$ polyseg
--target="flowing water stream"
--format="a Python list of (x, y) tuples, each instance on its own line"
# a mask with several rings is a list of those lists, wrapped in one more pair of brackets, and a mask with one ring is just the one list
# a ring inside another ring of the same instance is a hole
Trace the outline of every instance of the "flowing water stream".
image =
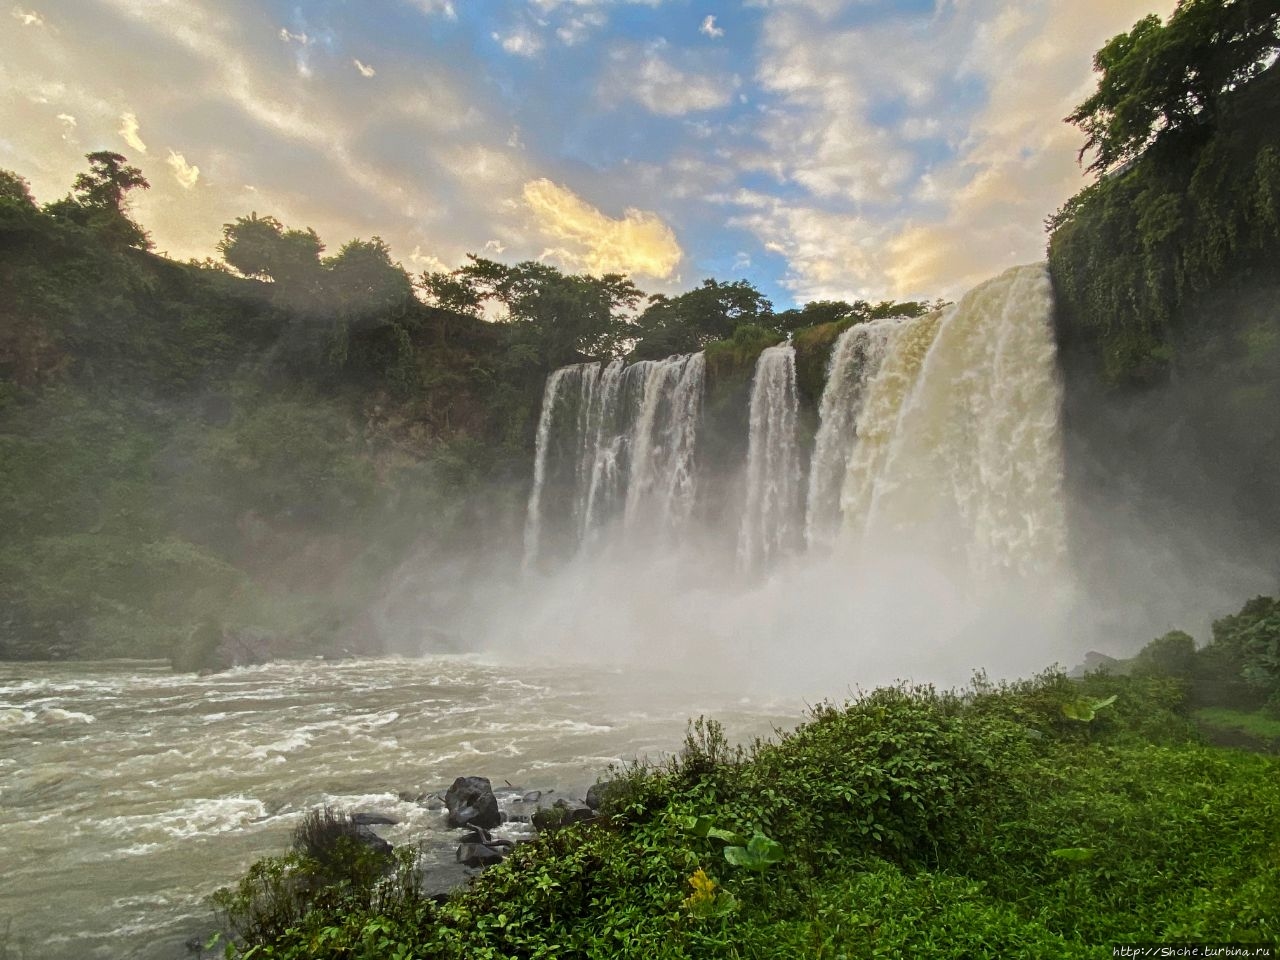
[(254, 859), (283, 850), (300, 815), (323, 802), (394, 815), (401, 823), (382, 832), (393, 844), (432, 839), (449, 846), (457, 832), (446, 830), (441, 812), (399, 799), (397, 794), (442, 791), (459, 774), (579, 796), (611, 763), (671, 752), (681, 743), (688, 718), (704, 714), (720, 719), (735, 738), (747, 738), (800, 720), (800, 700), (747, 699), (738, 691), (709, 688), (707, 677), (563, 666), (503, 666), (465, 656), (422, 659), (279, 663), (207, 676), (175, 675), (159, 663), (0, 664), (0, 930), (20, 956), (48, 960), (176, 960), (188, 956), (183, 942), (213, 929), (208, 894), (237, 879)]

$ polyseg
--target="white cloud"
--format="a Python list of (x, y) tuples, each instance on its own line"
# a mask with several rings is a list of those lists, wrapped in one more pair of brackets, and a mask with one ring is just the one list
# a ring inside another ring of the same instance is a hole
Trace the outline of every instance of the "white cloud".
[(580, 14), (568, 17), (556, 30), (556, 34), (559, 40), (566, 45), (572, 46), (585, 40), (592, 30), (605, 26), (607, 19), (603, 12), (596, 10), (587, 10)]
[(144, 155), (147, 151), (147, 147), (140, 137), (140, 131), (139, 122), (135, 114), (126, 111), (120, 118), (121, 125), (117, 132), (130, 148)]
[(617, 103), (628, 99), (636, 101), (655, 114), (667, 116), (681, 116), (689, 113), (717, 109), (730, 103), (740, 82), (738, 77), (695, 73), (678, 67), (664, 55), (666, 43), (659, 41), (642, 48), (625, 47), (614, 50), (601, 91), (606, 102)]
[(543, 47), (542, 38), (527, 27), (521, 26), (504, 35), (494, 32), (491, 38), (500, 44), (505, 51), (514, 55), (526, 57), (533, 57), (540, 53)]
[(307, 46), (314, 43), (314, 39), (304, 32), (293, 33), (286, 28), (281, 28), (279, 32), (280, 39), (287, 44), (290, 43), (296, 43), (303, 46)]
[(566, 188), (544, 178), (526, 182), (522, 191), (523, 200), (541, 234), (556, 245), (543, 253), (561, 261), (569, 268), (598, 274), (620, 272), (663, 279), (671, 276), (684, 255), (673, 231), (655, 213), (628, 208), (620, 219), (611, 218)]
[(179, 185), (188, 190), (192, 189), (198, 181), (200, 174), (199, 168), (188, 163), (182, 154), (170, 149), (166, 161)]
[(15, 6), (12, 10), (12, 16), (24, 26), (43, 27), (45, 23), (41, 14), (34, 10), (28, 11)]
[(362, 77), (369, 78), (375, 76), (376, 70), (371, 66), (364, 63), (358, 59), (353, 59), (353, 64)]
[(716, 17), (713, 15), (707, 15), (702, 22), (700, 27), (699, 32), (713, 39), (717, 39), (723, 37), (725, 32), (722, 28), (716, 26)]
[(453, 0), (409, 0), (410, 4), (428, 15), (441, 15), (450, 20), (457, 20), (457, 15)]

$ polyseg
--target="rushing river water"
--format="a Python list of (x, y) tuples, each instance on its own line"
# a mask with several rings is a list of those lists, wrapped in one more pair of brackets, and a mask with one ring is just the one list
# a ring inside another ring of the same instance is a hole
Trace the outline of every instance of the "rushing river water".
[(803, 709), (798, 700), (766, 700), (708, 688), (705, 677), (649, 675), (595, 668), (503, 666), (461, 656), (424, 659), (281, 663), (206, 676), (176, 675), (159, 663), (0, 664), (0, 955), (57, 960), (181, 960), (186, 939), (212, 929), (209, 893), (238, 878), (252, 860), (287, 848), (292, 828), (305, 811), (323, 802), (394, 815), (401, 823), (382, 832), (393, 843), (445, 838), (441, 814), (397, 798), (400, 792), (442, 791), (457, 775), (478, 775), (524, 787), (580, 795), (611, 763), (667, 753), (679, 746), (691, 715), (715, 716), (737, 740), (796, 723)]

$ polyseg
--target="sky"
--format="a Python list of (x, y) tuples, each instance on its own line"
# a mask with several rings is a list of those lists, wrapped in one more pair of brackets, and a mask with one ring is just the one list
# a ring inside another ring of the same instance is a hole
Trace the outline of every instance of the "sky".
[(1060, 120), (1093, 90), (1092, 52), (1147, 13), (1170, 14), (1174, 0), (411, 0), (22, 0), (0, 18), (0, 166), (24, 176), (42, 203), (64, 196), (89, 151), (114, 150), (141, 167), (153, 186), (131, 208), (160, 251), (180, 259), (215, 256), (223, 225), (252, 211), (317, 231), (333, 253), (350, 239), (381, 236), (410, 273), (457, 267), (469, 252), (508, 262), (539, 258), (571, 272), (628, 272), (645, 292), (680, 292), (708, 277), (751, 280), (781, 309), (816, 299), (948, 298), (1009, 266), (1044, 258), (1044, 219), (1088, 181), (1075, 159), (1083, 135)]

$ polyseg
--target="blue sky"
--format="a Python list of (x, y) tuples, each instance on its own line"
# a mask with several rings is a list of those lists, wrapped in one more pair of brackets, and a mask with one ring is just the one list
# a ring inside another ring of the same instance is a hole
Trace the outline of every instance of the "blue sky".
[(117, 149), (141, 167), (153, 183), (134, 211), (162, 250), (182, 258), (212, 256), (223, 224), (252, 210), (317, 230), (333, 251), (350, 238), (381, 235), (410, 272), (456, 266), (469, 251), (508, 261), (539, 257), (568, 270), (630, 272), (645, 291), (679, 291), (710, 277), (752, 280), (781, 307), (822, 297), (947, 297), (1008, 266), (1043, 257), (1043, 219), (1084, 182), (1074, 154), (1081, 137), (1059, 120), (1091, 89), (1090, 56), (1104, 41), (1150, 11), (1168, 15), (1173, 0), (761, 0), (739, 3), (663, 0), (22, 0), (0, 24), (0, 165), (26, 176), (41, 201), (64, 194), (89, 150)]

